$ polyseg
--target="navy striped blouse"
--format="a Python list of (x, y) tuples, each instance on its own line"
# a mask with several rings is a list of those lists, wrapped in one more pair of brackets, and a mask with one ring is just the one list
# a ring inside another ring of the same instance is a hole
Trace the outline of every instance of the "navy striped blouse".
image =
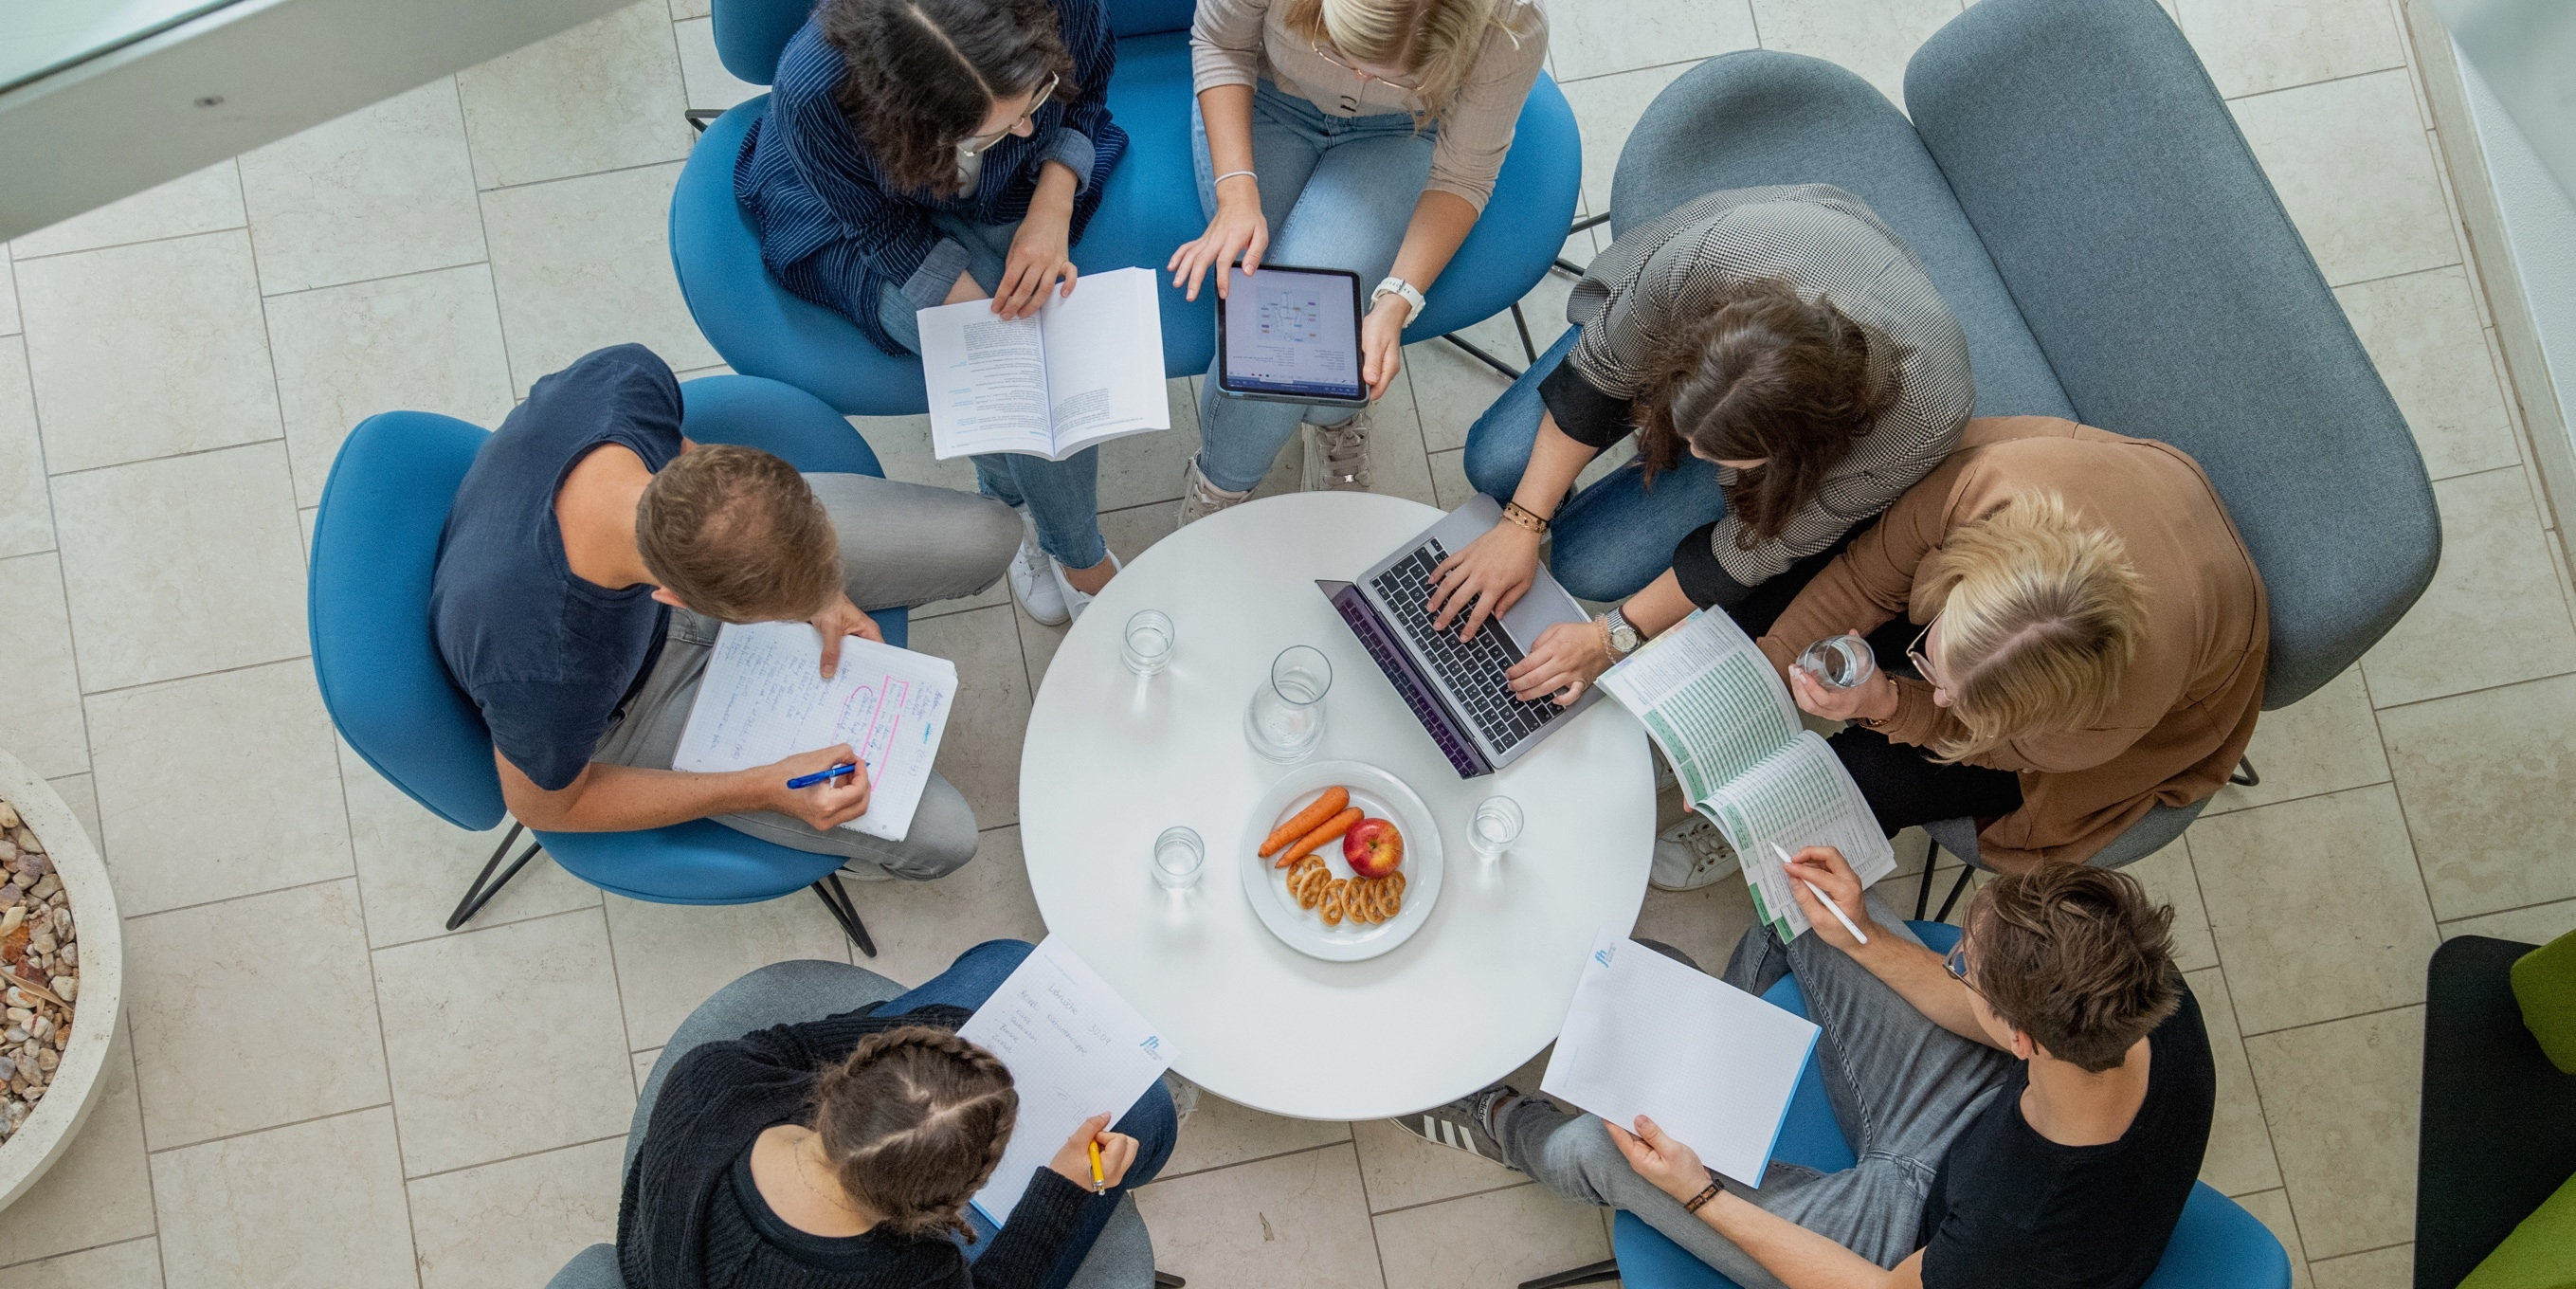
[(895, 356), (909, 352), (885, 330), (878, 316), (882, 292), (891, 287), (922, 308), (939, 304), (968, 263), (965, 248), (943, 235), (931, 217), (937, 212), (985, 225), (1007, 225), (1024, 218), (1044, 161), (1060, 160), (1081, 177), (1070, 233), (1077, 243), (1098, 206), (1104, 181), (1125, 151), (1128, 136), (1110, 119), (1104, 98), (1117, 55), (1102, 0), (1052, 0), (1081, 93), (1071, 101), (1061, 90), (1038, 112), (1031, 137), (1007, 137), (984, 154), (979, 181), (971, 193), (942, 198), (891, 189), (834, 98), (847, 72), (844, 58), (810, 19), (786, 45), (777, 67), (767, 110), (746, 136), (735, 165), (735, 196), (758, 230), (765, 267), (793, 294), (849, 316), (878, 347)]

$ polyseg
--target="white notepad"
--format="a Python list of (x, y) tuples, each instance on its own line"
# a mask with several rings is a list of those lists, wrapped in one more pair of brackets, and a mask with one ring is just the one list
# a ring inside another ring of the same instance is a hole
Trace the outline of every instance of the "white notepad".
[(1059, 461), (1106, 440), (1170, 427), (1156, 276), (1144, 268), (1128, 268), (1081, 276), (1071, 297), (1049, 292), (1037, 315), (1012, 321), (997, 318), (988, 300), (921, 309), (917, 314), (935, 457), (941, 460), (980, 453), (1023, 453)]
[(953, 662), (856, 637), (844, 638), (837, 675), (827, 681), (820, 676), (821, 637), (805, 622), (723, 626), (709, 659), (673, 762), (673, 769), (695, 772), (725, 772), (773, 763), (792, 755), (846, 743), (860, 752), (872, 789), (867, 812), (839, 827), (895, 842), (904, 839), (930, 774), (959, 681)]
[(992, 1053), (1010, 1070), (1020, 1100), (1016, 1125), (1001, 1161), (972, 1204), (997, 1227), (1007, 1221), (1038, 1169), (1047, 1166), (1063, 1143), (1090, 1117), (1107, 1111), (1115, 1122), (1168, 1068), (1171, 1050), (1157, 1030), (1061, 941), (1051, 935), (1018, 967), (957, 1032)]
[(1604, 928), (1598, 934), (1541, 1085), (1543, 1091), (1625, 1129), (1644, 1113), (1671, 1136), (1693, 1148), (1706, 1166), (1747, 1185), (1760, 1186), (1801, 1072), (1821, 1031), (1817, 1025)]

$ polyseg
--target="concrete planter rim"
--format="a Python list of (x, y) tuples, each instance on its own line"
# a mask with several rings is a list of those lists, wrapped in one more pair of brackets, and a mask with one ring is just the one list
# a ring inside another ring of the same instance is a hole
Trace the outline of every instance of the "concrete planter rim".
[(48, 1091), (19, 1132), (0, 1144), (0, 1209), (22, 1196), (66, 1153), (97, 1102), (121, 1010), (122, 962), (121, 922), (103, 861), (85, 828), (50, 784), (5, 750), (0, 750), (0, 799), (7, 800), (36, 835), (69, 895), (80, 947), (80, 989), (72, 1035)]

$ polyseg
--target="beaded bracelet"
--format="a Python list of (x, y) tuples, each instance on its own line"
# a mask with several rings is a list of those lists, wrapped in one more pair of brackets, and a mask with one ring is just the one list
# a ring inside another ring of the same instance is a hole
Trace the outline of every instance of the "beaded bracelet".
[(1505, 503), (1501, 517), (1517, 526), (1534, 534), (1544, 534), (1550, 525), (1549, 520), (1532, 512), (1515, 501)]
[(1719, 1194), (1723, 1188), (1713, 1180), (1706, 1188), (1684, 1204), (1685, 1211), (1694, 1214)]

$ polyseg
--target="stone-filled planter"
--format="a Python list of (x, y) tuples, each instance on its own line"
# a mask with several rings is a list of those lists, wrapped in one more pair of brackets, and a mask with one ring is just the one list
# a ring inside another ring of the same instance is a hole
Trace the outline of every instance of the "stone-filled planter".
[(122, 950), (119, 914), (100, 855), (76, 817), (53, 789), (8, 752), (0, 751), (0, 800), (8, 803), (42, 847), (47, 863), (66, 894), (76, 940), (78, 981), (72, 1025), (49, 1084), (24, 1121), (0, 1143), (0, 1207), (11, 1203), (33, 1185), (66, 1150), (93, 1108), (121, 1007)]

